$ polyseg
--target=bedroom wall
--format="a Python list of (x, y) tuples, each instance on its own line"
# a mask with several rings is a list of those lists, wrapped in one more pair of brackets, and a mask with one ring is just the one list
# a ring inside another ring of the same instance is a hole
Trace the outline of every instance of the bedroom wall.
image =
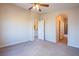
[(58, 10), (53, 10), (50, 12), (46, 14), (44, 14), (43, 13), (42, 18), (45, 19), (45, 36), (46, 40), (53, 42), (56, 42), (56, 16), (61, 15), (59, 14), (64, 14), (68, 16), (68, 46), (71, 46), (79, 48), (79, 7), (75, 7), (75, 8), (64, 9)]
[(0, 4), (0, 16), (1, 14), (0, 23), (0, 35), (1, 33), (0, 38), (0, 47), (3, 47), (15, 44), (23, 42), (32, 41), (34, 38), (34, 27), (33, 23), (34, 25), (34, 20), (37, 15), (36, 13), (33, 13), (25, 10), (21, 8), (11, 4)]

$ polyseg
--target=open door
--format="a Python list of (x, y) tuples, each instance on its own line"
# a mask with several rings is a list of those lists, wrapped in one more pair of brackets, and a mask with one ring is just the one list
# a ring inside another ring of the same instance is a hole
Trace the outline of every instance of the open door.
[(56, 38), (57, 42), (57, 43), (61, 43), (67, 45), (68, 39), (68, 17), (65, 15), (59, 15), (58, 17), (57, 15), (56, 22), (56, 34), (57, 38), (56, 36), (57, 40)]

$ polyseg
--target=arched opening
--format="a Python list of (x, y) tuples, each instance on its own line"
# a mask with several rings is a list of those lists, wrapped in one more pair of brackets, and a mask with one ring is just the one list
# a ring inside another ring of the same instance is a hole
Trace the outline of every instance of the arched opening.
[(57, 43), (61, 43), (67, 45), (68, 41), (68, 17), (66, 15), (62, 14), (56, 17), (56, 41)]

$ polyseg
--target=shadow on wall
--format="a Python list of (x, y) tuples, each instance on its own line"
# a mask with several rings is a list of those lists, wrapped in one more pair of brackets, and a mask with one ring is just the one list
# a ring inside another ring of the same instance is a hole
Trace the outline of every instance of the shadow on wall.
[(33, 24), (34, 16), (30, 15), (31, 13), (26, 14), (28, 13), (24, 13), (27, 11), (23, 9), (14, 5), (10, 4), (0, 4), (0, 11), (2, 14), (0, 14), (1, 15), (2, 15), (2, 18), (0, 18), (1, 20), (0, 19), (1, 23), (0, 21), (0, 26), (3, 26), (1, 28), (2, 30), (0, 32), (1, 36), (0, 34), (0, 47), (3, 47), (16, 44), (19, 43), (30, 41), (34, 40), (33, 39)]
[(4, 46), (2, 45), (5, 45), (5, 41), (2, 36), (2, 18), (1, 9), (0, 12), (0, 48)]
[(0, 48), (3, 47), (3, 44), (4, 46), (6, 42), (5, 41), (2, 37), (1, 33), (0, 36)]

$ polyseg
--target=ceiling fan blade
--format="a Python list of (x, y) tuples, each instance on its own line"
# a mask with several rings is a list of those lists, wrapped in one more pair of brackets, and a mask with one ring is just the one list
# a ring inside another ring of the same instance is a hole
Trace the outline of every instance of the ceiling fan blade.
[(40, 12), (43, 10), (39, 9)]
[(40, 6), (49, 7), (49, 5), (47, 4), (40, 4)]
[(31, 7), (27, 10), (30, 10), (34, 7)]

